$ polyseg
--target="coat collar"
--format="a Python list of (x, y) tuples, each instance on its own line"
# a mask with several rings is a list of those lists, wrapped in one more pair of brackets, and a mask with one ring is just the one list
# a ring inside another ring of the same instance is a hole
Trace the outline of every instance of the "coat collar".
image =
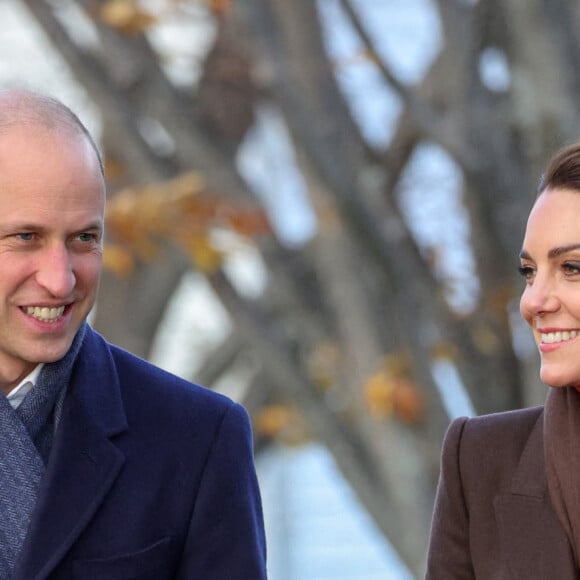
[(14, 577), (15, 580), (38, 580), (46, 578), (61, 560), (93, 516), (118, 475), (125, 460), (123, 455), (111, 440), (113, 436), (125, 431), (127, 427), (115, 365), (106, 342), (92, 330), (88, 329), (75, 366), (59, 427), (45, 476), (41, 485), (36, 508)]
[(541, 412), (532, 430), (513, 478), (510, 493), (496, 496), (494, 503), (502, 554), (506, 564), (514, 579), (557, 578), (561, 580), (577, 579), (572, 552), (565, 533), (556, 516), (549, 497), (545, 472), (543, 441), (543, 414)]

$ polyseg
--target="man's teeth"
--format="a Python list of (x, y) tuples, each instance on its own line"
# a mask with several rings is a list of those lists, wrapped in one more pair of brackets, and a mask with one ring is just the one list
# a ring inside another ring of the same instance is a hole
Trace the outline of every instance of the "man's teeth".
[(25, 308), (26, 313), (31, 316), (41, 321), (46, 322), (53, 322), (59, 318), (63, 313), (65, 309), (65, 306), (55, 307), (51, 308), (47, 307), (34, 307), (30, 306)]
[(544, 343), (556, 343), (570, 340), (575, 338), (579, 335), (578, 331), (572, 330), (574, 331), (561, 331), (546, 333), (541, 333), (541, 341)]

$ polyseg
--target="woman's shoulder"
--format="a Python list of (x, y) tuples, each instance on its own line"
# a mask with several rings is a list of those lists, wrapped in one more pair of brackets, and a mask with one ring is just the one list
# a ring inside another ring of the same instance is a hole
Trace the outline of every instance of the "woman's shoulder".
[(543, 406), (534, 407), (495, 413), (469, 418), (462, 417), (454, 421), (470, 432), (480, 435), (497, 436), (503, 433), (509, 433), (513, 436), (514, 432), (529, 433), (543, 414)]
[(510, 448), (516, 452), (520, 451), (526, 443), (532, 431), (543, 416), (543, 408), (541, 406), (484, 415), (470, 418), (462, 417), (454, 420), (449, 427), (446, 436), (446, 442), (468, 449), (488, 449), (488, 453), (496, 453), (504, 448)]
[[(466, 480), (475, 474), (478, 478), (484, 472), (487, 478), (498, 483), (515, 471), (527, 444), (540, 445), (538, 452), (543, 453), (541, 448), (543, 421), (543, 406), (524, 409), (474, 417), (456, 419), (450, 426), (447, 433), (444, 448), (444, 453), (458, 458), (460, 468)], [(534, 431), (538, 436), (530, 437)]]

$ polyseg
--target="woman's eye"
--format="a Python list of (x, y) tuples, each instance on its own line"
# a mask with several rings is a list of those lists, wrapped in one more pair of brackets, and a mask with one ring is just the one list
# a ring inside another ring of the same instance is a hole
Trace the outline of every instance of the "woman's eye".
[(562, 268), (567, 275), (573, 275), (580, 274), (580, 263), (567, 263), (569, 262), (562, 264)]
[(535, 272), (535, 271), (531, 266), (527, 265), (522, 265), (518, 267), (518, 271), (522, 277), (528, 280), (532, 278)]

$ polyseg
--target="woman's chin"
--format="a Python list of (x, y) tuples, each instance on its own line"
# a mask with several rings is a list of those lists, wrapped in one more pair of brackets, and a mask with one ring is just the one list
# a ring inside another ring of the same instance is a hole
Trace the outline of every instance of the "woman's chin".
[(548, 387), (555, 388), (573, 388), (580, 391), (580, 380), (576, 380), (572, 381), (554, 379), (550, 380), (546, 380), (542, 379), (542, 380)]
[(557, 388), (562, 388), (580, 386), (580, 377), (563, 376), (553, 373), (545, 372), (541, 372), (540, 375), (542, 382), (550, 387)]

